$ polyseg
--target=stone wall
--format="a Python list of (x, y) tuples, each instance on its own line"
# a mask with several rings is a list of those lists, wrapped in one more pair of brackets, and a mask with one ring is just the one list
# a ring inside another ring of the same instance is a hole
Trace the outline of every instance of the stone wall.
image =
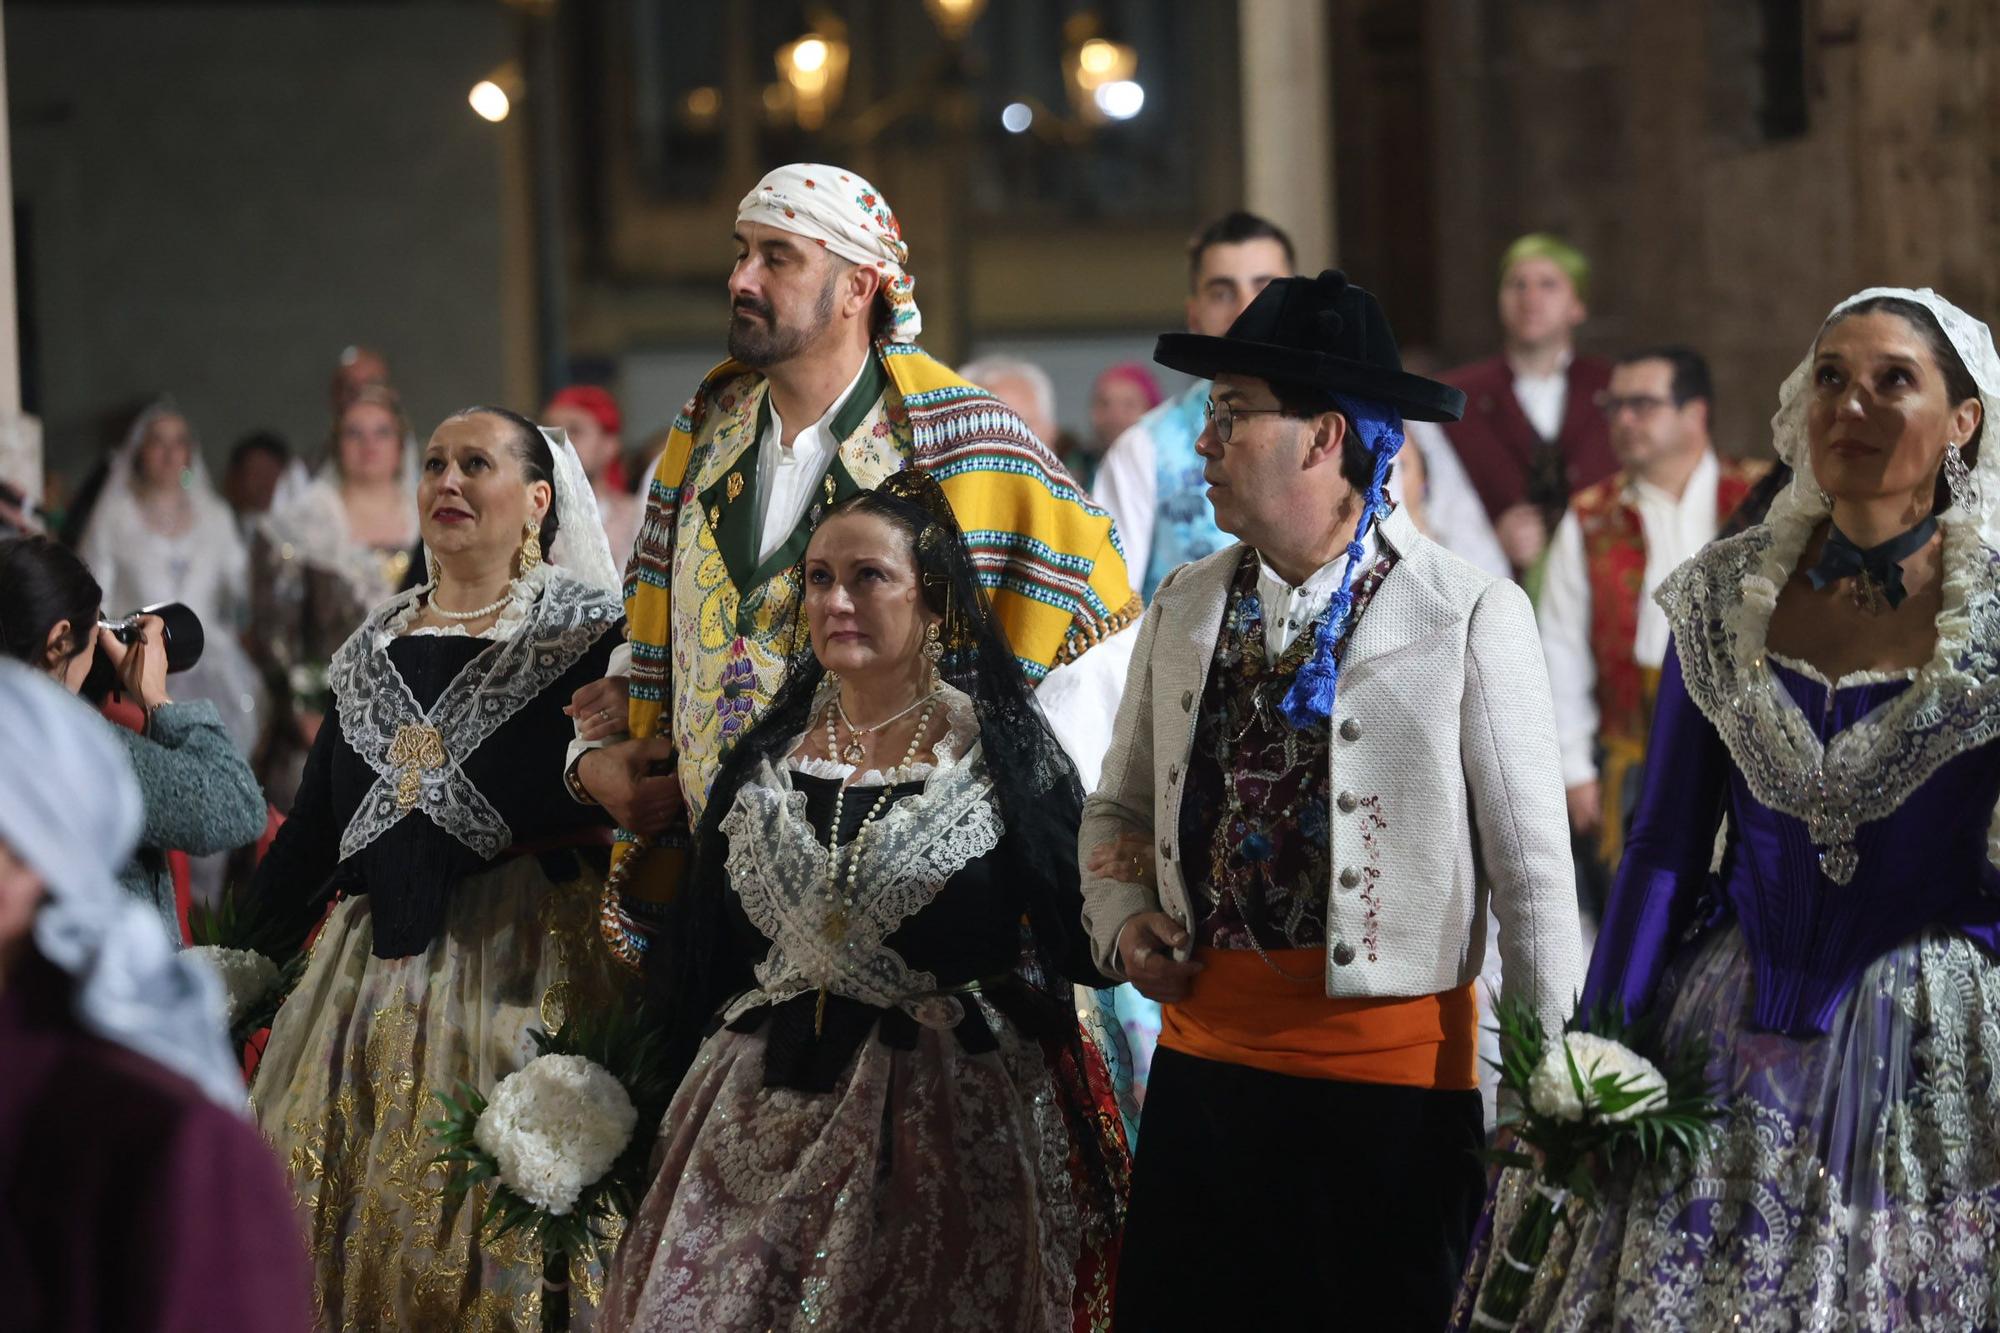
[(32, 345), (30, 404), (46, 418), (51, 466), (75, 476), (94, 458), (103, 413), (138, 396), (169, 390), (183, 402), (215, 460), (242, 431), (268, 425), (316, 455), (327, 430), (326, 385), (340, 347), (359, 340), (386, 350), (419, 429), (460, 405), (504, 396), (502, 137), (468, 110), (466, 90), (513, 52), (511, 19), (501, 6), (433, 5), (233, 6), (80, 4), (9, 6), (5, 11), (15, 196), (22, 224), (23, 323)]
[[(2000, 314), (2000, 197), (1993, 168), (2000, 153), (2000, 15), (1987, 0), (1685, 0), (1672, 4), (1616, 4), (1582, 0), (1423, 0), (1419, 42), (1428, 86), (1428, 176), (1384, 211), (1417, 199), (1435, 236), (1434, 305), (1413, 320), (1449, 364), (1495, 349), (1494, 260), (1510, 238), (1529, 229), (1564, 233), (1591, 254), (1597, 272), (1584, 344), (1598, 351), (1665, 340), (1690, 341), (1709, 357), (1717, 374), (1719, 442), (1730, 451), (1765, 453), (1777, 385), (1807, 348), (1824, 313), (1839, 298), (1868, 284), (1934, 286), (1983, 318)], [(1354, 192), (1343, 187), (1342, 259), (1394, 268), (1381, 240), (1386, 224), (1354, 220)], [(1375, 12), (1395, 0), (1336, 0), (1350, 41), (1385, 23)], [(1343, 136), (1342, 170), (1352, 171), (1358, 150)], [(1371, 59), (1365, 49), (1337, 54), (1350, 66)]]

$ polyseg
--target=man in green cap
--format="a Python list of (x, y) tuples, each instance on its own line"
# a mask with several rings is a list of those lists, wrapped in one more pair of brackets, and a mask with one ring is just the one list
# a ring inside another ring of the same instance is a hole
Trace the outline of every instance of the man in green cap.
[(1618, 467), (1596, 399), (1609, 383), (1610, 363), (1602, 358), (1575, 354), (1575, 331), (1587, 316), (1590, 269), (1584, 254), (1555, 236), (1531, 232), (1509, 246), (1500, 263), (1498, 307), (1504, 338), (1502, 354), (1459, 368), (1442, 378), (1466, 394), (1465, 417), (1443, 428), (1484, 505), (1502, 547), (1518, 575), (1536, 565), (1572, 494), (1613, 474)]

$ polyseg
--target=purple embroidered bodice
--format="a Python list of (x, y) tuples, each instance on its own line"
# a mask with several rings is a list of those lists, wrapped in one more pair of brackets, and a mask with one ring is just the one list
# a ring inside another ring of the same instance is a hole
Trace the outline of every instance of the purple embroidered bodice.
[[(1689, 697), (1676, 644), (1664, 665), (1641, 798), (1586, 981), (1585, 1006), (1616, 997), (1634, 1014), (1647, 1008), (1664, 967), (1687, 936), (1725, 912), (1739, 921), (1758, 981), (1754, 1017), (1759, 1026), (1796, 1035), (1825, 1032), (1834, 1011), (1865, 967), (1896, 944), (1929, 926), (1962, 930), (1990, 950), (2000, 951), (2000, 874), (1987, 859), (1988, 824), (2000, 794), (2000, 743), (1990, 743), (1950, 758), (1888, 815), (1855, 829), (1856, 869), (1844, 885), (1827, 877), (1806, 822), (1758, 801), (1715, 727)], [(1809, 674), (1773, 661), (1767, 667), (1823, 744), (1911, 688), (1905, 679), (1853, 684), (1832, 690)], [(1716, 830), (1726, 810), (1730, 832), (1719, 875), (1710, 873)]]

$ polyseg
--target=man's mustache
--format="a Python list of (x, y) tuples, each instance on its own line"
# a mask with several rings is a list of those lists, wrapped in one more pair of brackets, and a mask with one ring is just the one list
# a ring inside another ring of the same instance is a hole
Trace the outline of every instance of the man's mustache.
[(768, 321), (772, 320), (773, 312), (772, 307), (766, 303), (758, 301), (753, 298), (740, 298), (732, 305), (733, 312), (737, 314), (753, 314)]

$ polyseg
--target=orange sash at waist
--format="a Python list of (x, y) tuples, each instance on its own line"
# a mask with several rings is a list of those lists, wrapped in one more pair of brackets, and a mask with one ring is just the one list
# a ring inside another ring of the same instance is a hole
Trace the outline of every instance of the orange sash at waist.
[(1163, 1006), (1160, 1045), (1184, 1054), (1293, 1076), (1452, 1090), (1470, 1090), (1478, 1087), (1478, 1006), (1472, 981), (1450, 991), (1414, 997), (1328, 997), (1324, 992), (1325, 949), (1270, 950), (1267, 956), (1289, 975), (1313, 978), (1304, 984), (1276, 974), (1254, 950), (1200, 949), (1194, 955), (1203, 965), (1186, 1000)]

